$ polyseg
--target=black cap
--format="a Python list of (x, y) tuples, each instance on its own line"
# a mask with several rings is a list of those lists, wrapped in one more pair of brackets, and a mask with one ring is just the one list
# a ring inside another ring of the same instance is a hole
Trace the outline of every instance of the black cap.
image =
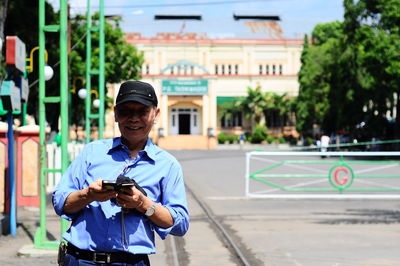
[(143, 82), (139, 81), (127, 81), (122, 83), (119, 90), (116, 101), (116, 105), (118, 105), (126, 102), (133, 101), (138, 102), (149, 107), (153, 104), (154, 106), (158, 106), (158, 101), (153, 86), (148, 83)]

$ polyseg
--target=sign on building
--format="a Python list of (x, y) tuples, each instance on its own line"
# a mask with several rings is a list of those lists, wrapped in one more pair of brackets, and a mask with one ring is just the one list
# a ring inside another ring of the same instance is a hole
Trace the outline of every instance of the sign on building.
[(163, 80), (162, 83), (162, 94), (167, 95), (201, 95), (208, 94), (208, 80)]

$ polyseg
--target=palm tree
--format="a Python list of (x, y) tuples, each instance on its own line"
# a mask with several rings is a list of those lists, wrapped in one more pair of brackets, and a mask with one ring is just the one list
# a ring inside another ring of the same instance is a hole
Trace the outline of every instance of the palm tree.
[(236, 104), (238, 102), (232, 101), (227, 101), (218, 106), (219, 109), (221, 114), (221, 117), (225, 117), (226, 119), (231, 120), (234, 116), (234, 115), (238, 113), (242, 110), (240, 106)]
[(279, 95), (273, 92), (262, 92), (261, 86), (257, 86), (254, 90), (250, 87), (247, 88), (247, 96), (241, 99), (235, 103), (236, 107), (235, 110), (239, 110), (243, 111), (245, 118), (251, 119), (255, 122), (255, 126), (267, 126), (266, 120), (268, 117), (272, 117), (274, 113), (278, 115), (281, 119), (280, 120), (284, 121), (288, 114), (294, 110), (293, 108), (294, 98), (289, 98), (287, 94)]
[(285, 120), (286, 122), (288, 118), (290, 119), (289, 113), (290, 114), (294, 109), (294, 99), (296, 98), (292, 98), (288, 97), (286, 93), (282, 95), (279, 95), (275, 93), (269, 93), (271, 94), (268, 98), (268, 99), (271, 103), (268, 109), (266, 109), (266, 117), (268, 117), (267, 114), (272, 112), (278, 115), (281, 118), (278, 120), (282, 121), (282, 126), (285, 126)]
[(257, 86), (254, 90), (250, 87), (247, 87), (247, 93), (248, 95), (244, 98), (236, 102), (236, 106), (240, 108), (243, 112), (245, 117), (248, 118), (253, 118), (256, 124), (256, 125), (260, 125), (262, 121), (265, 117), (264, 116), (264, 111), (266, 108), (266, 103), (265, 98), (260, 86)]

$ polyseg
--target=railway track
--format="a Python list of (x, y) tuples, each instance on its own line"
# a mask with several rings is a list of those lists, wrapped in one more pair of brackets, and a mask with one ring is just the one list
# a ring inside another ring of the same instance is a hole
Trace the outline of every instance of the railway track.
[[(246, 266), (255, 265), (250, 255), (246, 254), (246, 249), (240, 241), (237, 241), (238, 238), (227, 226), (220, 222), (221, 218), (214, 214), (211, 209), (190, 187), (186, 186), (187, 195), (192, 206), (196, 204), (197, 214), (191, 217), (190, 227), (188, 234), (183, 237), (169, 237), (164, 241), (165, 252), (164, 250), (166, 265), (170, 266), (205, 265), (237, 265)], [(206, 255), (210, 257), (206, 258), (197, 255), (208, 248), (213, 249)], [(224, 263), (210, 262), (210, 258), (214, 256), (219, 257)], [(203, 227), (199, 227), (199, 224), (203, 224)], [(205, 226), (209, 230), (204, 230)]]
[[(235, 233), (230, 230), (229, 226), (223, 224), (223, 218), (218, 216), (207, 204), (196, 189), (195, 185), (190, 183), (190, 178), (187, 177), (185, 182), (188, 200), (190, 204), (189, 209), (191, 219), (189, 233), (182, 238), (178, 237), (171, 237), (170, 241), (166, 241), (168, 262), (168, 265), (178, 266), (187, 265), (254, 265), (254, 259)], [(182, 153), (178, 154), (177, 159), (185, 166), (186, 163), (201, 162), (213, 159), (221, 158), (219, 154), (213, 154), (200, 152), (194, 156), (188, 156), (184, 150)], [(202, 258), (195, 255), (201, 251), (207, 243), (199, 245), (197, 249), (193, 249), (193, 243), (205, 241), (204, 238), (214, 243), (209, 243), (209, 248), (220, 249), (217, 255), (217, 251), (208, 253), (206, 252), (207, 256), (224, 257), (219, 263), (202, 261)], [(230, 154), (225, 157), (242, 157), (242, 155), (234, 154)], [(199, 223), (203, 224), (203, 229), (199, 228)], [(193, 207), (195, 207), (195, 213), (193, 216)], [(209, 228), (204, 231), (204, 226)]]
[(233, 238), (230, 234), (218, 220), (215, 216), (212, 211), (205, 202), (200, 199), (192, 189), (186, 186), (187, 191), (201, 208), (205, 214), (211, 226), (216, 229), (216, 230), (223, 239), (224, 243), (234, 259), (240, 264), (237, 265), (249, 266), (251, 265), (246, 257), (239, 247), (235, 242)]

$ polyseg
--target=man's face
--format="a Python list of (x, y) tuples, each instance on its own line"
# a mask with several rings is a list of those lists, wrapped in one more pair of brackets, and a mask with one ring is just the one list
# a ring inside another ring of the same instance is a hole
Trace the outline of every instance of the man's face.
[(147, 140), (148, 135), (154, 123), (158, 117), (159, 113), (159, 109), (154, 108), (153, 106), (149, 107), (139, 103), (135, 102), (126, 102), (115, 107), (114, 111), (115, 113), (115, 121), (118, 123), (121, 134), (130, 144), (136, 144), (142, 141)]

